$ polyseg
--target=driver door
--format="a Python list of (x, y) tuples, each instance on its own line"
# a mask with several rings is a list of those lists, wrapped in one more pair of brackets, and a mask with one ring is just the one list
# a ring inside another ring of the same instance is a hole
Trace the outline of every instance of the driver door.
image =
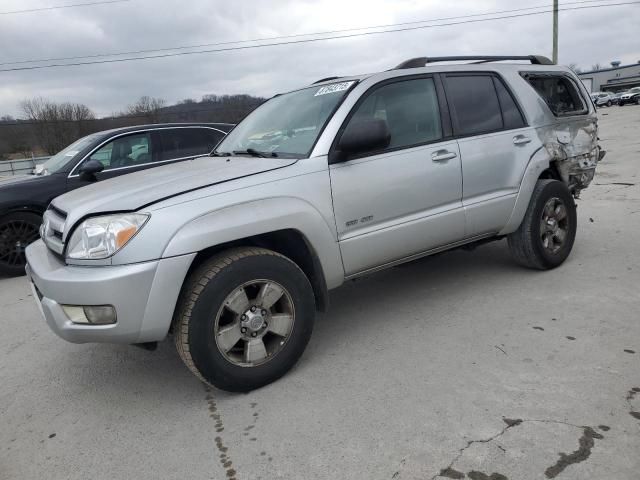
[(398, 78), (374, 86), (360, 100), (341, 129), (341, 135), (351, 122), (379, 119), (385, 120), (391, 135), (390, 145), (382, 150), (364, 152), (330, 165), (331, 184), (338, 237), (346, 275), (351, 276), (388, 264), (404, 260), (463, 238), (465, 219), (462, 204), (462, 181), (460, 155), (456, 141), (446, 137), (450, 130), (441, 120), (441, 104), (433, 76)]

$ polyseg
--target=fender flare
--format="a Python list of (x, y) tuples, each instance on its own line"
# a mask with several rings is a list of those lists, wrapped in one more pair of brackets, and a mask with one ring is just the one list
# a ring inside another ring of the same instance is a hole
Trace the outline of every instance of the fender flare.
[(515, 232), (519, 227), (524, 217), (530, 201), (533, 191), (538, 180), (543, 172), (550, 167), (552, 159), (549, 153), (545, 147), (541, 146), (532, 155), (525, 169), (520, 185), (515, 204), (508, 222), (498, 235), (506, 235)]
[(300, 232), (315, 252), (320, 263), (326, 284), (329, 289), (339, 286), (344, 280), (344, 270), (335, 232), (316, 208), (307, 202), (296, 197), (274, 197), (231, 205), (208, 213), (192, 220), (184, 225), (170, 239), (163, 253), (162, 258), (191, 254), (218, 245), (276, 231), (290, 229)]

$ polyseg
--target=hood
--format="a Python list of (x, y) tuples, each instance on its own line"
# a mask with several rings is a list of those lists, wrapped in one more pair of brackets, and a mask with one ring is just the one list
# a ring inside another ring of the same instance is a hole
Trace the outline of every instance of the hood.
[(12, 176), (4, 178), (0, 178), (0, 191), (5, 187), (12, 186), (20, 184), (24, 184), (31, 183), (39, 181), (42, 177), (34, 175), (15, 175), (17, 176)]
[(206, 156), (153, 168), (121, 176), (89, 185), (56, 198), (52, 203), (58, 208), (77, 220), (89, 214), (105, 212), (126, 211), (134, 211), (151, 204), (171, 197), (224, 182), (280, 168), (296, 163), (296, 159), (261, 158), (253, 157), (210, 157)]

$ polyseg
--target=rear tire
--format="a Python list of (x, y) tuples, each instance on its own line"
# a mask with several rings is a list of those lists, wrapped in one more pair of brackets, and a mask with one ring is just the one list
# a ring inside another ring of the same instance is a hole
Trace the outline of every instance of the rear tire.
[(16, 277), (25, 275), (25, 267), (26, 263), (25, 250), (27, 246), (35, 241), (39, 238), (39, 228), (42, 222), (42, 218), (37, 214), (29, 212), (14, 212), (0, 218), (0, 276)]
[(516, 262), (525, 267), (542, 270), (552, 269), (563, 263), (570, 254), (575, 238), (577, 226), (576, 206), (573, 197), (565, 184), (556, 180), (538, 180), (531, 197), (530, 202), (522, 222), (518, 230), (508, 236), (508, 245), (512, 256)]
[(178, 352), (186, 365), (196, 376), (206, 383), (230, 392), (246, 392), (273, 382), (290, 370), (301, 356), (310, 338), (315, 318), (315, 302), (312, 288), (306, 276), (294, 262), (275, 252), (260, 248), (247, 247), (228, 250), (210, 259), (191, 274), (184, 286), (177, 308), (174, 326), (175, 341)]

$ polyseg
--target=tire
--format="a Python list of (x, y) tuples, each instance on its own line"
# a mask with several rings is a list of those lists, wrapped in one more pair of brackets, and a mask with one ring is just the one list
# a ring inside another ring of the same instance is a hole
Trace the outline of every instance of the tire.
[(26, 256), (24, 252), (27, 246), (39, 238), (39, 228), (42, 222), (41, 216), (30, 212), (14, 212), (0, 218), (0, 276), (16, 277), (25, 275)]
[[(510, 253), (515, 261), (525, 267), (542, 270), (552, 269), (562, 264), (570, 254), (575, 238), (577, 226), (576, 206), (573, 197), (565, 184), (556, 180), (538, 180), (531, 197), (530, 202), (522, 222), (517, 231), (507, 236)], [(564, 216), (561, 220), (555, 219), (562, 217), (562, 210), (558, 210), (559, 205), (564, 205)], [(553, 211), (552, 216), (547, 215)]]
[[(295, 263), (280, 254), (266, 249), (247, 247), (225, 251), (207, 261), (190, 275), (183, 288), (174, 319), (175, 342), (179, 355), (190, 370), (204, 382), (223, 390), (234, 392), (246, 392), (266, 385), (280, 378), (293, 367), (304, 351), (312, 333), (315, 316), (315, 303), (313, 290), (307, 277)], [(229, 339), (230, 350), (221, 346), (226, 337), (221, 334), (232, 330), (241, 338), (235, 343)], [(288, 333), (274, 334), (278, 324), (276, 316), (282, 319), (287, 317)], [(282, 294), (273, 306), (267, 306), (278, 294), (272, 295), (267, 299), (260, 300), (262, 292), (272, 292), (282, 288)], [(259, 305), (255, 314), (250, 311), (251, 305)], [(246, 324), (241, 320), (247, 316), (251, 317)], [(255, 348), (256, 342), (265, 348)], [(264, 322), (258, 329), (260, 318)], [(245, 292), (244, 297), (237, 292)], [(242, 328), (247, 331), (240, 334)]]
[(640, 105), (640, 96), (636, 98), (635, 101), (636, 105)]
[(612, 102), (610, 99), (607, 103), (607, 107), (611, 107), (612, 106)]

